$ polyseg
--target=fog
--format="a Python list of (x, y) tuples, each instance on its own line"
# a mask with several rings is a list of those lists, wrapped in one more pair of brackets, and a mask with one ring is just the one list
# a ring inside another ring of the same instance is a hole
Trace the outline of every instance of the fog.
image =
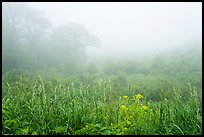
[(2, 9), (2, 131), (2, 135), (192, 135), (202, 135), (202, 32), (202, 2), (184, 2), (180, 3), (168, 2), (144, 2), (75, 2), (2, 2)]
[(46, 2), (2, 2), (2, 135), (202, 135), (202, 125), (202, 2), (189, 2), (183, 3), (165, 2), (161, 3), (157, 2), (131, 2), (127, 3), (123, 2)]
[(95, 59), (100, 57), (119, 58), (128, 58), (156, 54), (175, 49), (181, 49), (194, 44), (198, 44), (201, 45), (202, 37), (202, 3), (185, 2), (179, 3), (167, 2), (163, 3), (157, 2), (150, 3), (132, 2), (127, 3), (123, 2), (76, 2), (78, 3), (72, 2), (53, 2), (49, 3), (45, 2), (35, 3), (30, 2), (27, 4), (34, 8), (42, 10), (52, 23), (54, 27), (70, 22), (75, 22), (84, 25), (89, 31), (100, 39), (101, 43), (99, 47), (88, 47), (86, 50), (91, 59)]
[(2, 23), (3, 28), (2, 35), (3, 62), (5, 70), (15, 68), (22, 68), (22, 66), (29, 68), (55, 66), (63, 65), (73, 66), (70, 64), (82, 64), (91, 63), (100, 65), (107, 61), (115, 61), (142, 60), (145, 62), (149, 59), (153, 59), (154, 57), (170, 55), (170, 59), (181, 52), (185, 53), (187, 57), (197, 55), (201, 58), (202, 39), (202, 3), (198, 3), (189, 2), (183, 3), (164, 2), (166, 3), (155, 2), (151, 3), (133, 2), (126, 3), (122, 2), (48, 2), (21, 2), (11, 3), (3, 3), (3, 9), (2, 13), (3, 19)]

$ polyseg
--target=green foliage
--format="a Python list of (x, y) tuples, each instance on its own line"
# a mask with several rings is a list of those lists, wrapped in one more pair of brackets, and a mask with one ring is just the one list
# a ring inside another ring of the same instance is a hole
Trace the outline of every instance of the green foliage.
[[(108, 135), (137, 134), (185, 134), (201, 134), (202, 117), (201, 98), (200, 99), (201, 92), (197, 91), (195, 87), (190, 84), (185, 92), (177, 88), (170, 82), (166, 81), (162, 77), (152, 76), (151, 77), (159, 80), (158, 86), (156, 83), (152, 83), (152, 86), (146, 84), (151, 83), (154, 79), (147, 81), (143, 74), (134, 79), (123, 72), (118, 77), (112, 76), (105, 77), (106, 75), (93, 76), (88, 73), (78, 77), (74, 77), (54, 79), (39, 77), (33, 77), (29, 79), (27, 75), (20, 75), (17, 73), (10, 74), (4, 75), (3, 80), (2, 118), (3, 128), (3, 134), (32, 135), (42, 135), (46, 134), (65, 135), (70, 135), (74, 134), (81, 135)], [(153, 96), (150, 93), (157, 90), (162, 91), (159, 98)], [(134, 80), (132, 83), (127, 80)], [(12, 78), (10, 75), (16, 76)], [(135, 87), (134, 83), (138, 84)], [(143, 89), (144, 84), (146, 88)], [(103, 79), (99, 78), (103, 76)], [(131, 84), (128, 86), (125, 84)]]
[[(135, 59), (123, 61), (117, 61), (107, 60), (103, 65), (87, 64), (86, 59), (85, 48), (90, 45), (96, 46), (100, 43), (96, 37), (89, 33), (87, 29), (81, 25), (71, 23), (51, 29), (48, 21), (44, 16), (33, 9), (29, 9), (25, 4), (16, 6), (9, 3), (3, 6), (2, 47), (3, 52), (2, 69), (2, 134), (29, 135), (202, 135), (202, 72), (201, 53), (197, 47), (182, 52), (178, 54), (170, 53), (164, 56), (160, 55), (147, 59)], [(9, 11), (13, 12), (14, 16), (11, 15)], [(50, 34), (45, 33), (50, 30)]]
[(81, 129), (75, 132), (76, 135), (111, 135), (111, 130), (108, 128), (101, 126), (101, 124), (89, 124), (87, 125)]

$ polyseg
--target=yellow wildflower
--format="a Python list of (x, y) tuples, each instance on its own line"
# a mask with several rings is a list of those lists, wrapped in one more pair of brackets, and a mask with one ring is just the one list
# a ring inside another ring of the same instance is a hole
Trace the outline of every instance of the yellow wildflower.
[(135, 97), (138, 101), (140, 99), (144, 97), (140, 94), (136, 94)]
[(125, 95), (124, 97), (123, 95), (124, 100), (128, 100), (129, 98), (129, 97)]
[(120, 109), (123, 110), (127, 110), (128, 108), (124, 105), (122, 105)]
[(147, 110), (149, 108), (145, 105), (143, 105), (142, 108), (143, 110)]

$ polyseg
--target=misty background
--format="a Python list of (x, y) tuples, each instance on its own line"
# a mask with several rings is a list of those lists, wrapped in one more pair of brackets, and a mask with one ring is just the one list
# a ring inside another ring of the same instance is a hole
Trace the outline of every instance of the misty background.
[(61, 25), (67, 22), (74, 22), (82, 24), (93, 34), (100, 38), (101, 42), (100, 47), (88, 47), (87, 52), (91, 59), (103, 57), (116, 58), (127, 58), (150, 55), (164, 52), (165, 51), (176, 49), (184, 49), (189, 46), (197, 44), (201, 46), (202, 36), (202, 12), (201, 3), (174, 3), (168, 2), (163, 3), (155, 2), (151, 3), (132, 2), (128, 3), (120, 2), (100, 3), (96, 2), (74, 3), (75, 2), (61, 3), (54, 2), (52, 3), (28, 3), (31, 7), (44, 11), (46, 15), (51, 21), (54, 27)]
[[(93, 70), (106, 68), (107, 67), (113, 71), (129, 65), (130, 69), (139, 69), (139, 72), (146, 70), (144, 68), (152, 67), (152, 62), (159, 62), (154, 67), (160, 67), (166, 63), (166, 57), (176, 65), (182, 65), (176, 61), (182, 58), (186, 60), (191, 60), (190, 66), (196, 68), (201, 68), (202, 42), (202, 3), (184, 2), (179, 3), (167, 2), (163, 3), (157, 2), (149, 3), (135, 2), (107, 2), (51, 2), (8, 2), (3, 4), (2, 17), (2, 35), (3, 43), (2, 41), (3, 64), (2, 71), (3, 73), (13, 69), (36, 70), (48, 68), (49, 69), (59, 67), (62, 72), (64, 71), (70, 74), (74, 71), (85, 66), (86, 70), (94, 69)], [(191, 63), (195, 63), (195, 57), (199, 63), (199, 67)], [(137, 65), (138, 62), (144, 65)]]
[(7, 135), (76, 135), (90, 134), (109, 135), (137, 134), (178, 135), (202, 134), (202, 10), (202, 2), (99, 2), (2, 2), (2, 134)]

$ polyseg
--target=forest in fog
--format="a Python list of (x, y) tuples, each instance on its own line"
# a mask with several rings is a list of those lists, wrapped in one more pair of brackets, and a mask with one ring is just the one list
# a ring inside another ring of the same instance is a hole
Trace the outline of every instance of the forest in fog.
[(202, 135), (202, 2), (165, 3), (159, 2), (152, 3), (128, 2), (59, 2), (2, 2), (2, 134), (27, 135)]

